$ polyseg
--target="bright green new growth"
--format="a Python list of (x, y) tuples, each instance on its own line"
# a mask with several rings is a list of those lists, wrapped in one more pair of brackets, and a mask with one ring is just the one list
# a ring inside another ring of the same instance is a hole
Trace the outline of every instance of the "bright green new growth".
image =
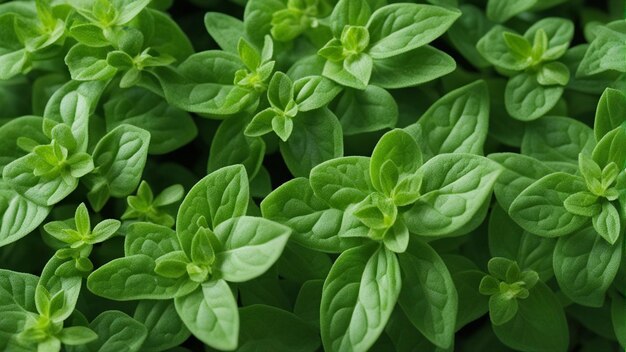
[[(56, 221), (45, 224), (43, 228), (49, 234), (57, 240), (69, 246), (69, 248), (65, 248), (59, 249), (55, 255), (57, 258), (65, 260), (72, 259), (74, 268), (82, 274), (89, 274), (93, 269), (93, 264), (89, 259), (94, 244), (100, 243), (105, 241), (116, 233), (120, 227), (120, 221), (112, 219), (105, 220), (98, 223), (92, 228), (88, 211), (84, 203), (82, 203), (77, 207), (72, 225), (69, 220), (63, 221)], [(63, 272), (58, 275), (68, 276), (72, 276), (72, 268), (67, 261), (62, 267)]]
[(511, 320), (517, 314), (518, 308), (518, 300), (528, 298), (530, 291), (535, 285), (539, 279), (538, 274), (534, 271), (521, 271), (516, 262), (503, 258), (497, 257), (491, 259), (488, 264), (489, 274), (481, 280), (479, 289), (481, 294), (489, 295), (489, 311), (491, 322), (496, 325), (501, 325)]
[(570, 21), (558, 18), (546, 18), (536, 23), (525, 32), (523, 36), (517, 34), (511, 30), (501, 26), (494, 27), (477, 42), (477, 49), (484, 58), (506, 75), (510, 77), (505, 90), (505, 104), (507, 111), (512, 117), (524, 121), (534, 120), (544, 115), (553, 108), (560, 98), (563, 92), (563, 86), (568, 85), (570, 73), (568, 67), (558, 60), (566, 53), (574, 33), (574, 26)]
[(172, 227), (175, 223), (174, 217), (163, 208), (172, 204), (176, 203), (182, 199), (184, 195), (184, 188), (180, 185), (173, 185), (164, 189), (155, 197), (149, 185), (146, 181), (142, 181), (138, 187), (136, 196), (129, 196), (127, 199), (128, 207), (121, 217), (122, 221), (131, 219), (139, 221), (145, 221), (150, 222), (168, 227)]
[(512, 351), (531, 352), (615, 351), (626, 347), (626, 93), (626, 25), (622, 1), (507, 0), (402, 2), (387, 0), (230, 0), (220, 1), (118, 0), (0, 1), (0, 350), (22, 352), (148, 352), (206, 350), (243, 351)]

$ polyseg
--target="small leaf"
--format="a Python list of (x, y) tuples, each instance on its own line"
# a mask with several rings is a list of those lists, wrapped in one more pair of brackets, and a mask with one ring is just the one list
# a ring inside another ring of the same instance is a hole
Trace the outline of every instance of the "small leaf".
[(218, 267), (224, 279), (231, 282), (241, 282), (250, 280), (261, 275), (272, 266), (279, 257), (289, 237), (291, 230), (285, 226), (266, 219), (245, 216), (226, 221), (215, 228), (215, 234), (222, 247), (216, 251), (216, 259)]
[(112, 350), (112, 351), (125, 349), (132, 350), (139, 350), (147, 335), (147, 331), (144, 326), (127, 315), (119, 311), (105, 311), (99, 315), (90, 323), (90, 327), (97, 335), (97, 339), (86, 345), (89, 351), (105, 351)]
[(412, 240), (406, 252), (399, 255), (403, 286), (399, 300), (399, 305), (413, 325), (432, 343), (442, 348), (448, 348), (453, 344), (457, 313), (458, 295), (448, 269), (437, 253), (425, 242)]
[(358, 350), (367, 350), (376, 340), (383, 330), (395, 306), (401, 288), (400, 268), (395, 254), (382, 247), (364, 246), (344, 251), (334, 264), (324, 284), (321, 305), (321, 331), (324, 348), (329, 351)]
[(236, 348), (238, 343), (239, 327), (239, 316), (237, 308), (237, 304), (227, 283), (223, 280), (204, 282), (201, 287), (195, 290), (188, 295), (179, 297), (175, 299), (175, 307), (181, 319), (194, 336), (206, 344), (214, 348), (226, 350), (231, 350)]
[(560, 98), (563, 92), (563, 87), (556, 85), (545, 86), (540, 84), (536, 75), (530, 74), (525, 72), (516, 75), (509, 80), (506, 86), (505, 93), (505, 104), (507, 111), (512, 117), (522, 121), (529, 121), (537, 119), (545, 114), (554, 107)]
[(620, 217), (618, 211), (613, 204), (605, 200), (602, 204), (602, 208), (600, 213), (594, 216), (592, 220), (593, 226), (600, 236), (606, 240), (611, 245), (615, 244), (620, 234), (621, 229), (620, 222)]
[(231, 218), (244, 215), (247, 209), (249, 198), (249, 189), (247, 173), (243, 165), (233, 165), (219, 169), (206, 176), (193, 186), (185, 197), (179, 209), (176, 221), (177, 234), (186, 253), (190, 254), (192, 240), (199, 227), (198, 220), (203, 217), (209, 228), (213, 229), (221, 223)]
[(565, 200), (571, 195), (586, 190), (586, 186), (581, 178), (573, 175), (559, 172), (551, 174), (540, 179), (529, 186), (514, 201), (509, 210), (510, 215), (521, 227), (530, 232), (545, 237), (556, 237), (569, 234), (577, 230), (587, 222), (588, 218), (573, 214), (567, 211), (564, 205)]
[(509, 298), (504, 294), (500, 293), (496, 293), (490, 297), (489, 302), (489, 312), (491, 323), (497, 326), (501, 325), (509, 321), (514, 318), (518, 311), (518, 303), (516, 298)]

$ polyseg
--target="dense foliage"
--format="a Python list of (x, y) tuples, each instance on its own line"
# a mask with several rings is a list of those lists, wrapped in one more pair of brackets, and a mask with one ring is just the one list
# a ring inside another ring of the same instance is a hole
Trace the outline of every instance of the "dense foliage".
[(68, 0), (0, 1), (0, 351), (81, 352), (241, 350), (246, 351), (617, 351), (626, 346), (626, 24), (623, 1), (541, 0), (210, 0)]

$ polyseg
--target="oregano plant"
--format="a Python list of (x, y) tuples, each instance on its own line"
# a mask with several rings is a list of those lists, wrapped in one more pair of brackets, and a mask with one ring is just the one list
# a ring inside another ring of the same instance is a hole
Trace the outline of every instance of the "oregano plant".
[(0, 2), (0, 350), (21, 352), (364, 351), (510, 351), (533, 352), (618, 351), (626, 348), (626, 12), (623, 1), (505, 0), (221, 0), (8, 0)]

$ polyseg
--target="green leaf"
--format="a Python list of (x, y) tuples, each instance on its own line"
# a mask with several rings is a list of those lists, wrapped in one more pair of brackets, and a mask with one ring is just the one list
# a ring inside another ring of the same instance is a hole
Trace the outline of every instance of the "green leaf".
[[(155, 265), (154, 270), (157, 275), (167, 278), (177, 279), (182, 277), (189, 272), (187, 268), (190, 261), (184, 252), (180, 250), (177, 251), (171, 252), (163, 255), (155, 260)], [(193, 279), (193, 278), (190, 274), (190, 278)]]
[(52, 177), (40, 176), (34, 175), (34, 169), (41, 160), (39, 156), (34, 154), (29, 154), (16, 160), (5, 166), (3, 170), (3, 179), (18, 193), (30, 201), (40, 206), (45, 207), (58, 203), (75, 190), (78, 185), (78, 180), (70, 175), (58, 173)]
[(523, 139), (521, 148), (522, 154), (535, 158), (543, 162), (549, 167), (569, 173), (574, 173), (578, 171), (578, 158), (580, 153), (590, 155), (595, 145), (595, 141), (592, 129), (583, 123), (573, 119), (562, 117), (550, 117), (538, 120), (529, 125)]
[(366, 198), (369, 194), (375, 190), (371, 184), (369, 172), (369, 158), (363, 157), (351, 156), (329, 160), (317, 166), (311, 170), (310, 181), (313, 190), (317, 196), (332, 207), (343, 210), (352, 204), (356, 204)]
[(29, 274), (2, 269), (0, 269), (0, 302), (2, 302), (3, 311), (7, 311), (11, 310), (16, 311), (28, 311), (32, 312), (36, 311), (35, 299), (35, 291), (39, 277)]
[(295, 81), (294, 86), (295, 101), (298, 105), (298, 111), (308, 111), (321, 108), (329, 104), (341, 91), (341, 87), (323, 76), (316, 75), (304, 77)]
[(216, 256), (217, 266), (223, 279), (232, 282), (241, 282), (250, 280), (259, 276), (270, 268), (280, 256), (292, 231), (287, 227), (266, 219), (245, 216), (228, 220), (215, 227), (215, 234), (222, 246), (216, 250)]
[(526, 188), (512, 203), (509, 210), (509, 214), (521, 227), (530, 232), (545, 237), (556, 237), (569, 234), (577, 230), (587, 222), (588, 218), (573, 214), (566, 210), (563, 203), (572, 194), (586, 190), (586, 186), (580, 177), (565, 173), (557, 172), (543, 177)]
[(295, 302), (294, 307), (294, 313), (301, 318), (319, 329), (320, 317), (320, 308), (322, 292), (324, 280), (320, 279), (321, 280), (309, 280), (302, 285)]
[(116, 259), (111, 261), (92, 272), (87, 281), (87, 286), (93, 293), (106, 298), (123, 301), (127, 300), (148, 299), (167, 299), (185, 295), (194, 290), (198, 284), (192, 281), (186, 276), (175, 279), (166, 278), (156, 274), (154, 270), (156, 266), (155, 260), (144, 254), (138, 254)]
[(27, 50), (22, 49), (13, 52), (0, 55), (0, 64), (2, 68), (0, 71), (0, 79), (5, 80), (10, 79), (17, 75), (29, 70), (30, 62)]
[(385, 232), (383, 239), (383, 243), (385, 247), (389, 250), (396, 253), (402, 253), (406, 251), (410, 239), (410, 235), (408, 229), (404, 223), (400, 221), (396, 221), (394, 225)]
[(579, 156), (579, 171), (586, 183), (589, 190), (595, 191), (595, 186), (599, 185), (599, 184), (602, 179), (602, 169), (598, 165), (589, 155), (581, 153)]
[(620, 21), (610, 22), (606, 27), (598, 27), (598, 32), (595, 38), (590, 44), (580, 64), (576, 73), (577, 77), (589, 76), (608, 71), (626, 72), (626, 62), (622, 59), (626, 53), (626, 42), (623, 41), (624, 29), (620, 27)]
[(92, 330), (86, 327), (80, 326), (71, 326), (63, 329), (57, 336), (62, 343), (66, 345), (82, 345), (98, 339), (98, 335)]
[(18, 352), (27, 352), (32, 351), (32, 347), (19, 340), (18, 333), (24, 330), (24, 326), (32, 317), (30, 314), (20, 311), (7, 310), (2, 312), (4, 318), (0, 324), (0, 335), (3, 339), (0, 339), (0, 347), (6, 349)]
[(185, 296), (177, 297), (175, 301), (176, 310), (184, 323), (194, 336), (206, 344), (216, 349), (231, 350), (236, 348), (238, 343), (237, 341), (239, 333), (239, 315), (237, 309), (237, 304), (227, 283), (223, 280), (216, 280), (203, 283), (200, 288)]
[(113, 219), (105, 219), (94, 226), (92, 233), (94, 237), (90, 242), (95, 243), (103, 242), (104, 241), (112, 236), (117, 232), (121, 225), (120, 221)]
[(233, 81), (236, 71), (245, 68), (237, 55), (221, 51), (206, 51), (192, 55), (178, 67), (178, 71), (174, 71), (169, 68), (163, 68), (155, 72), (158, 79), (162, 84), (166, 99), (170, 104), (186, 111), (221, 117), (238, 113), (257, 102), (259, 96), (256, 92), (234, 85)]
[(340, 121), (344, 135), (352, 135), (367, 132), (377, 131), (382, 129), (395, 127), (398, 116), (398, 107), (392, 95), (384, 89), (373, 85), (369, 85), (363, 90), (347, 89), (341, 96), (334, 111)]
[(346, 26), (365, 26), (371, 15), (371, 9), (367, 1), (357, 0), (340, 0), (334, 7), (333, 11), (330, 16), (331, 29), (335, 37), (339, 38), (342, 32)]
[(265, 34), (270, 33), (272, 16), (276, 12), (285, 8), (285, 4), (279, 0), (274, 0), (260, 1), (254, 0), (249, 2), (245, 8), (244, 19), (244, 24), (245, 32), (252, 41), (256, 43), (262, 43)]
[(210, 265), (214, 263), (215, 259), (215, 250), (211, 242), (213, 234), (208, 229), (202, 229), (204, 230), (200, 230), (195, 234), (191, 244), (191, 259), (193, 263), (197, 264), (206, 265)]
[(615, 163), (620, 168), (626, 167), (626, 155), (622, 152), (626, 146), (626, 129), (622, 128), (616, 128), (603, 136), (593, 150), (592, 157), (594, 162), (596, 162), (600, 167), (604, 168), (611, 163)]
[(165, 188), (155, 197), (153, 202), (152, 202), (154, 206), (159, 207), (170, 205), (182, 200), (185, 194), (184, 188), (181, 184), (176, 184)]
[(365, 89), (369, 82), (372, 74), (373, 66), (373, 59), (367, 54), (362, 53), (358, 54), (352, 55), (339, 62), (327, 61), (323, 70), (323, 75), (344, 86), (357, 89)]
[(594, 124), (594, 134), (597, 141), (601, 141), (602, 137), (611, 131), (620, 126), (626, 121), (626, 96), (621, 91), (607, 87), (602, 94), (598, 103), (595, 115)]
[(326, 161), (343, 156), (343, 136), (341, 126), (337, 120), (337, 117), (328, 108), (326, 108), (299, 113), (294, 120), (294, 129), (289, 139), (285, 142), (280, 143), (280, 150), (282, 157), (290, 171), (295, 176), (308, 176), (312, 169), (316, 166)]
[(430, 5), (414, 4), (392, 4), (382, 7), (374, 12), (367, 25), (370, 36), (370, 46), (368, 52), (374, 59), (391, 57), (417, 48), (429, 43), (444, 33), (462, 13), (458, 11)]
[(601, 210), (601, 206), (598, 201), (598, 197), (592, 193), (583, 191), (574, 194), (570, 196), (564, 201), (564, 205), (567, 210), (572, 213), (581, 216), (592, 217), (599, 214)]
[(98, 338), (85, 346), (87, 351), (118, 351), (122, 350), (135, 351), (139, 351), (147, 335), (146, 327), (141, 324), (124, 313), (119, 311), (105, 311), (96, 317), (90, 324), (90, 328), (97, 334)]
[(239, 57), (243, 63), (250, 71), (254, 71), (260, 66), (261, 62), (261, 58), (260, 54), (256, 48), (244, 38), (240, 38), (237, 44), (237, 50)]
[(272, 26), (271, 31), (272, 36), (276, 41), (285, 42), (291, 41), (301, 35), (308, 28), (310, 20), (307, 15), (303, 13), (300, 9), (295, 8), (295, 9), (289, 7), (273, 13), (271, 22)]
[(489, 159), (494, 160), (502, 166), (503, 170), (498, 179), (494, 187), (494, 193), (498, 202), (504, 209), (508, 211), (516, 197), (526, 188), (539, 179), (553, 172), (553, 170), (538, 160), (521, 154), (509, 153), (496, 153), (488, 155)]
[(427, 244), (419, 240), (413, 240), (405, 253), (399, 255), (403, 286), (398, 302), (403, 311), (414, 326), (431, 342), (441, 348), (449, 348), (453, 344), (457, 313), (458, 299), (457, 292), (449, 272), (439, 255)]
[(84, 203), (81, 203), (76, 209), (74, 218), (76, 229), (79, 233), (83, 235), (91, 233), (91, 227), (89, 215), (88, 211)]
[(307, 179), (297, 178), (283, 184), (267, 196), (261, 203), (261, 209), (264, 217), (288, 226), (293, 230), (292, 240), (305, 247), (324, 252), (338, 253), (349, 247), (350, 240), (338, 235), (360, 227), (362, 233), (367, 234), (368, 229), (363, 227), (356, 219), (349, 214), (337, 209), (329, 208), (327, 204), (315, 195)]
[(138, 254), (148, 255), (154, 260), (168, 253), (180, 250), (180, 245), (177, 240), (175, 231), (165, 226), (144, 222), (136, 222), (127, 227), (124, 245), (124, 252), (126, 256), (132, 256)]
[(119, 3), (113, 2), (116, 6), (119, 15), (116, 19), (116, 25), (122, 25), (128, 23), (140, 14), (140, 12), (150, 4), (150, 0), (140, 0), (129, 2), (123, 1)]
[[(388, 89), (395, 89), (415, 86), (432, 81), (449, 73), (455, 70), (456, 66), (455, 60), (447, 54), (429, 45), (425, 45), (418, 48), (390, 57), (375, 59), (371, 78), (369, 84)], [(402, 70), (397, 69), (402, 66)]]
[(505, 105), (508, 113), (514, 118), (523, 121), (529, 121), (537, 119), (544, 115), (554, 107), (560, 98), (563, 92), (563, 87), (557, 85), (545, 86), (541, 85), (537, 80), (537, 76), (529, 73), (520, 73), (511, 78), (507, 83), (505, 90)]
[[(276, 351), (290, 351), (299, 352), (312, 351), (317, 350), (320, 346), (320, 340), (317, 330), (309, 325), (301, 318), (290, 312), (267, 305), (253, 305), (240, 308), (239, 312), (240, 316), (241, 332), (239, 336), (239, 351), (252, 351), (258, 348), (260, 343), (265, 348)], [(273, 324), (266, 324), (269, 320)]]
[(417, 123), (421, 126), (423, 131), (428, 131), (421, 146), (428, 158), (442, 153), (463, 153), (482, 154), (483, 145), (487, 135), (489, 115), (489, 95), (484, 81), (478, 81), (452, 91), (436, 101), (420, 118)]
[(545, 86), (557, 85), (564, 86), (569, 82), (570, 77), (570, 73), (568, 68), (563, 63), (557, 62), (548, 62), (550, 63), (543, 64), (537, 74), (537, 81), (540, 85)]
[(518, 311), (518, 300), (514, 297), (509, 297), (502, 293), (496, 293), (490, 297), (489, 302), (489, 313), (491, 322), (494, 326), (498, 326), (503, 324), (509, 321), (514, 318)]
[(508, 48), (514, 56), (521, 57), (521, 58), (528, 57), (532, 54), (532, 47), (529, 41), (524, 37), (512, 32), (504, 32), (503, 35), (504, 41)]
[(252, 180), (255, 177), (261, 166), (266, 148), (266, 144), (261, 138), (255, 137), (248, 137), (243, 132), (246, 124), (245, 120), (235, 116), (221, 122), (213, 138), (209, 152), (209, 157), (207, 170), (210, 173), (223, 167), (238, 164), (243, 164), (247, 173)]
[(521, 13), (530, 9), (537, 3), (537, 0), (525, 0), (517, 1), (513, 2), (505, 0), (489, 0), (486, 9), (488, 18), (492, 20), (498, 22), (504, 22), (520, 13)]
[(66, 261), (53, 256), (47, 262), (42, 271), (38, 285), (46, 287), (52, 297), (59, 294), (58, 299), (62, 302), (57, 302), (56, 308), (50, 317), (53, 322), (60, 322), (68, 318), (74, 310), (78, 299), (82, 284), (82, 278), (78, 276), (62, 277), (56, 274), (58, 270)]
[(71, 127), (72, 134), (77, 141), (77, 151), (86, 151), (88, 145), (89, 119), (90, 115), (93, 114), (97, 106), (98, 101), (108, 82), (104, 81), (88, 81), (82, 82), (74, 81), (70, 81), (54, 92), (45, 106), (43, 130), (46, 135), (52, 136), (52, 129), (57, 125), (53, 122), (64, 123)]
[[(422, 157), (420, 149), (416, 141), (407, 133), (400, 129), (395, 129), (386, 133), (380, 138), (373, 151), (370, 163), (369, 171), (372, 184), (377, 191), (383, 191), (384, 188), (381, 183), (381, 179), (385, 176), (385, 171), (382, 166), (389, 161), (394, 162), (399, 177), (409, 176), (415, 173), (422, 164)], [(394, 183), (392, 187), (397, 186)]]
[[(546, 34), (548, 39), (548, 51), (544, 54), (544, 58), (552, 60), (556, 59), (562, 56), (569, 45), (574, 35), (574, 24), (572, 21), (558, 17), (547, 17), (536, 22), (525, 32), (524, 36), (528, 41), (533, 41), (537, 32), (542, 29)], [(557, 51), (547, 57), (545, 56), (556, 49)]]
[(395, 222), (397, 214), (397, 208), (391, 199), (380, 193), (376, 192), (369, 195), (363, 201), (356, 205), (353, 213), (364, 225), (373, 230), (383, 231), (391, 227)]
[(294, 92), (293, 81), (285, 74), (281, 72), (276, 72), (272, 77), (269, 83), (267, 94), (268, 100), (272, 106), (281, 110), (285, 110), (290, 102), (294, 100)]
[(567, 297), (579, 304), (592, 307), (601, 307), (605, 299), (605, 293), (613, 281), (618, 270), (622, 251), (622, 242), (620, 241), (614, 244), (610, 244), (598, 235), (592, 227), (585, 227), (569, 236), (559, 237), (554, 253), (554, 272), (560, 288)]
[(593, 227), (603, 239), (605, 239), (610, 244), (615, 244), (618, 239), (621, 232), (620, 219), (618, 211), (614, 205), (607, 201), (602, 201), (602, 208), (600, 213), (595, 215), (592, 220)]
[(558, 351), (564, 352), (568, 350), (569, 338), (568, 325), (560, 302), (556, 295), (543, 282), (539, 282), (530, 292), (529, 297), (518, 301), (519, 309), (514, 318), (506, 323), (492, 326), (494, 332), (501, 342), (510, 347), (518, 350), (535, 351), (539, 352)]
[(0, 180), (0, 247), (16, 241), (25, 236), (37, 228), (47, 216), (50, 210), (50, 207), (38, 205), (27, 198), (20, 195), (9, 187), (10, 186)]
[(419, 172), (423, 180), (421, 190), (422, 195), (417, 201), (403, 216), (405, 222), (410, 232), (423, 236), (440, 236), (451, 235), (461, 230), (478, 214), (485, 203), (490, 199), (492, 189), (500, 172), (499, 166), (485, 157), (459, 153), (457, 154), (444, 154), (433, 157), (420, 168)]
[(37, 116), (25, 116), (11, 119), (7, 123), (0, 125), (0, 172), (8, 164), (14, 160), (20, 158), (28, 153), (20, 147), (20, 138), (28, 138), (33, 140), (39, 144), (47, 144), (49, 141), (48, 137), (42, 132), (42, 118)]
[[(137, 187), (141, 180), (150, 141), (150, 135), (146, 130), (126, 124), (122, 124), (108, 133), (99, 141), (94, 150), (93, 155), (94, 164), (97, 168), (97, 175), (93, 182), (99, 183), (102, 178), (106, 183), (110, 191), (110, 195), (116, 197), (124, 197), (132, 193)], [(101, 206), (93, 206), (97, 210), (101, 209)]]
[(112, 49), (105, 47), (91, 47), (81, 44), (76, 44), (68, 52), (65, 58), (65, 62), (69, 69), (72, 79), (80, 81), (101, 80), (105, 81), (114, 77), (118, 70), (107, 62), (107, 54)]
[(334, 264), (324, 284), (321, 305), (321, 332), (324, 349), (330, 351), (341, 351), (346, 350), (365, 351), (374, 343), (382, 332), (395, 306), (401, 287), (400, 268), (395, 253), (389, 251), (382, 247), (363, 246), (347, 250), (342, 253)]
[(178, 315), (173, 300), (143, 300), (138, 303), (133, 316), (134, 320), (143, 324), (147, 330), (147, 336), (140, 348), (142, 351), (151, 352), (158, 352), (168, 348), (173, 348), (183, 343), (189, 337), (190, 333)]
[[(51, 120), (64, 123), (71, 127), (72, 136), (76, 139), (76, 151), (84, 151), (87, 149), (88, 137), (88, 126), (91, 109), (95, 108), (95, 97), (83, 94), (80, 87), (64, 94), (62, 87), (54, 93), (46, 107), (44, 114), (43, 132), (49, 136), (52, 136), (52, 130), (56, 124), (48, 124), (47, 121)], [(87, 84), (83, 88), (88, 91), (92, 91), (98, 89), (94, 86)]]
[(188, 143), (195, 138), (198, 132), (195, 124), (189, 114), (168, 104), (161, 97), (146, 90), (135, 87), (116, 94), (104, 104), (104, 114), (108, 132), (122, 124), (129, 124), (147, 130), (151, 135), (148, 153), (153, 154), (164, 154), (175, 150)]
[(204, 17), (205, 28), (222, 50), (237, 54), (237, 44), (240, 38), (244, 37), (244, 23), (240, 20), (234, 17), (218, 12), (207, 12)]
[[(282, 115), (275, 115), (271, 121), (271, 128), (275, 133), (281, 140), (281, 141), (286, 142), (290, 137), (294, 127), (293, 121), (290, 117)], [(251, 121), (255, 123), (255, 120)]]
[(490, 63), (495, 66), (506, 70), (515, 71), (520, 71), (525, 69), (530, 65), (529, 58), (521, 55), (510, 49), (505, 39), (508, 33), (515, 33), (509, 29), (500, 25), (496, 25), (477, 42), (476, 47), (479, 53)]
[(223, 222), (231, 218), (244, 215), (247, 209), (249, 198), (249, 190), (248, 179), (245, 169), (241, 164), (222, 168), (209, 174), (194, 185), (184, 199), (179, 209), (176, 221), (177, 234), (185, 253), (190, 254), (191, 242), (194, 235), (201, 226), (197, 222), (203, 217), (207, 227), (213, 229)]

